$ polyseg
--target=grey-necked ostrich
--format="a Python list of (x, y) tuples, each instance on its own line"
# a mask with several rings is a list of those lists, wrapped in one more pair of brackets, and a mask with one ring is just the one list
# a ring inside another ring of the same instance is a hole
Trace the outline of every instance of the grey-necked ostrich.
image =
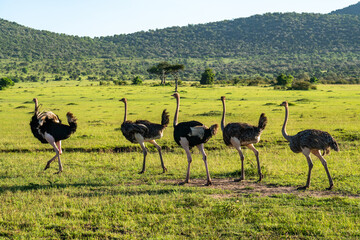
[(225, 119), (226, 109), (225, 100), (225, 96), (222, 96), (221, 99), (223, 106), (223, 113), (221, 123), (221, 127), (223, 134), (223, 139), (226, 145), (234, 147), (238, 152), (240, 156), (241, 162), (241, 175), (240, 179), (236, 179), (235, 181), (240, 181), (245, 179), (244, 164), (244, 156), (241, 149), (241, 146), (246, 146), (254, 152), (257, 162), (258, 171), (259, 177), (259, 181), (261, 181), (263, 177), (261, 170), (259, 157), (259, 153), (253, 145), (260, 141), (260, 137), (262, 132), (265, 128), (267, 123), (267, 118), (264, 113), (261, 114), (259, 119), (258, 126), (253, 126), (246, 123), (238, 123), (240, 122), (232, 123), (228, 123), (225, 127)]
[(77, 120), (72, 113), (68, 112), (66, 116), (69, 125), (65, 125), (61, 123), (61, 121), (57, 115), (50, 111), (44, 112), (40, 112), (37, 98), (34, 98), (33, 100), (35, 104), (35, 111), (30, 123), (31, 130), (34, 136), (42, 143), (49, 143), (53, 147), (55, 152), (55, 156), (48, 161), (46, 165), (44, 171), (50, 167), (51, 162), (58, 158), (59, 170), (57, 173), (61, 173), (63, 169), (60, 158), (60, 156), (62, 153), (61, 144), (61, 140), (64, 140), (68, 138), (76, 131), (77, 127)]
[(169, 114), (163, 109), (161, 120), (161, 124), (152, 123), (146, 120), (137, 120), (134, 122), (127, 120), (127, 99), (123, 97), (120, 101), (124, 102), (125, 106), (124, 115), (124, 120), (121, 126), (121, 130), (125, 138), (129, 141), (133, 143), (139, 143), (143, 151), (143, 165), (142, 169), (140, 173), (141, 174), (145, 172), (146, 158), (147, 154), (147, 150), (144, 143), (148, 142), (154, 145), (158, 150), (161, 162), (162, 169), (164, 174), (167, 170), (164, 164), (160, 146), (156, 143), (155, 139), (160, 139), (163, 135), (164, 130), (167, 126), (169, 122)]
[(188, 165), (186, 178), (184, 183), (188, 183), (190, 176), (190, 167), (192, 160), (190, 149), (196, 145), (203, 156), (203, 160), (205, 164), (206, 171), (207, 177), (207, 181), (206, 185), (210, 185), (212, 184), (209, 172), (207, 161), (207, 156), (204, 149), (204, 145), (210, 138), (216, 134), (218, 128), (218, 124), (214, 124), (209, 128), (203, 124), (197, 121), (191, 121), (178, 123), (178, 119), (180, 103), (180, 96), (177, 92), (172, 95), (176, 100), (177, 104), (174, 120), (173, 127), (174, 125), (174, 139), (176, 143), (184, 149), (187, 155)]
[[(333, 188), (333, 181), (329, 172), (326, 160), (324, 159), (323, 155), (330, 153), (330, 148), (336, 151), (339, 151), (338, 145), (334, 138), (327, 132), (319, 130), (311, 129), (306, 130), (298, 132), (296, 135), (291, 136), (287, 134), (286, 129), (289, 113), (288, 107), (288, 103), (289, 102), (285, 101), (280, 105), (285, 107), (285, 118), (284, 123), (282, 129), (282, 134), (289, 143), (290, 148), (294, 153), (298, 153), (302, 152), (305, 156), (309, 167), (306, 185), (298, 188), (299, 190), (308, 188), (310, 185), (311, 172), (313, 165), (310, 155), (312, 153), (319, 158), (323, 165), (327, 174), (329, 182), (329, 190)], [(322, 156), (321, 151), (324, 151)]]

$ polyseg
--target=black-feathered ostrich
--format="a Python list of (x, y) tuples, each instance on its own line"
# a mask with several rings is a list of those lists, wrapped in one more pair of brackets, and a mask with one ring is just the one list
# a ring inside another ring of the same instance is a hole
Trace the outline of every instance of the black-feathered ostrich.
[(162, 169), (164, 174), (167, 170), (164, 164), (161, 151), (161, 147), (156, 143), (155, 139), (160, 139), (163, 135), (164, 130), (167, 126), (169, 122), (169, 115), (166, 111), (166, 108), (162, 113), (161, 124), (152, 123), (146, 120), (137, 120), (134, 122), (127, 120), (127, 99), (123, 97), (120, 101), (124, 102), (125, 106), (124, 115), (124, 120), (121, 126), (121, 130), (125, 138), (129, 141), (133, 143), (139, 143), (143, 151), (144, 158), (143, 159), (143, 165), (142, 169), (140, 173), (141, 174), (145, 172), (145, 167), (147, 152), (144, 142), (148, 142), (154, 145), (158, 150), (161, 162)]
[(210, 138), (216, 134), (218, 128), (218, 124), (215, 124), (208, 128), (203, 124), (197, 121), (191, 121), (178, 123), (178, 118), (180, 102), (180, 96), (177, 92), (172, 95), (176, 100), (177, 104), (174, 120), (174, 139), (176, 143), (182, 147), (185, 151), (187, 155), (188, 165), (186, 178), (184, 183), (188, 183), (190, 176), (190, 167), (192, 160), (190, 149), (195, 146), (197, 146), (199, 150), (202, 154), (205, 165), (207, 177), (207, 186), (212, 184), (209, 172), (207, 161), (207, 156), (204, 149), (204, 145)]
[(259, 181), (261, 181), (263, 177), (261, 170), (259, 157), (259, 153), (253, 145), (260, 141), (260, 136), (262, 132), (265, 128), (267, 123), (267, 118), (263, 112), (260, 116), (258, 126), (253, 126), (246, 123), (228, 123), (225, 127), (225, 119), (226, 109), (225, 100), (225, 96), (222, 96), (221, 99), (223, 106), (223, 113), (221, 123), (221, 127), (223, 134), (223, 139), (226, 145), (234, 147), (238, 152), (240, 156), (241, 162), (241, 175), (240, 179), (236, 179), (235, 181), (240, 181), (245, 179), (244, 164), (244, 156), (241, 150), (241, 146), (245, 146), (252, 150), (256, 157), (259, 177)]
[[(285, 107), (285, 118), (284, 123), (282, 129), (282, 134), (289, 143), (290, 148), (294, 153), (298, 153), (302, 152), (305, 156), (307, 160), (309, 169), (308, 174), (306, 185), (298, 188), (300, 190), (308, 188), (310, 185), (311, 172), (313, 165), (310, 155), (312, 153), (319, 158), (323, 165), (327, 174), (329, 181), (330, 185), (328, 189), (329, 190), (333, 188), (333, 181), (327, 166), (327, 163), (323, 156), (324, 155), (330, 153), (330, 148), (336, 151), (339, 151), (338, 145), (334, 138), (327, 132), (319, 130), (311, 129), (306, 130), (298, 132), (296, 135), (291, 136), (287, 134), (286, 129), (289, 113), (288, 107), (288, 103), (289, 102), (285, 101), (280, 105)], [(324, 151), (322, 156), (321, 151)]]
[(34, 98), (33, 100), (35, 104), (35, 111), (30, 123), (31, 130), (34, 136), (42, 143), (49, 143), (53, 147), (55, 152), (55, 156), (48, 161), (46, 165), (44, 171), (50, 167), (51, 162), (58, 158), (59, 169), (58, 174), (62, 172), (63, 168), (61, 163), (60, 156), (62, 153), (61, 144), (61, 140), (64, 140), (68, 138), (76, 131), (77, 127), (77, 120), (72, 113), (68, 112), (67, 115), (68, 125), (61, 124), (61, 121), (57, 115), (50, 111), (46, 112), (40, 112), (37, 98)]

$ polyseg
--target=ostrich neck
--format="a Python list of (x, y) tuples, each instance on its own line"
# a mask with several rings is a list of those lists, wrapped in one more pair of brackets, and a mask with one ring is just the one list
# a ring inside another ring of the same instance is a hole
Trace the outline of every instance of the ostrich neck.
[(285, 139), (289, 141), (290, 140), (290, 136), (288, 135), (286, 131), (286, 127), (288, 119), (289, 112), (288, 110), (288, 106), (285, 106), (285, 118), (284, 123), (282, 129), (282, 135), (283, 135)]
[(127, 103), (125, 100), (124, 105), (125, 103), (124, 116), (124, 122), (123, 120), (124, 124), (127, 120)]
[(222, 131), (224, 131), (225, 125), (225, 116), (226, 110), (225, 101), (223, 98), (222, 102), (223, 106), (223, 111), (221, 123), (221, 127)]
[(176, 99), (177, 105), (175, 113), (173, 126), (175, 126), (173, 127), (177, 126), (178, 122), (178, 116), (180, 104), (180, 100), (179, 97), (176, 97)]
[(35, 104), (35, 111), (34, 109), (35, 114), (38, 114), (38, 102), (36, 99)]

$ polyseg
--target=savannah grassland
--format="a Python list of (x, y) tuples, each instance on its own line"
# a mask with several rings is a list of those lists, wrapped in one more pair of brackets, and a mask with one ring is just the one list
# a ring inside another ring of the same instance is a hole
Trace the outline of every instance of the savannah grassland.
[[(255, 157), (250, 150), (244, 149), (246, 181), (237, 184), (232, 181), (239, 176), (240, 162), (237, 152), (223, 144), (221, 131), (206, 144), (206, 148), (213, 185), (209, 187), (204, 186), (206, 175), (201, 155), (194, 147), (190, 184), (182, 186), (178, 185), (185, 177), (187, 164), (185, 152), (174, 143), (172, 136), (172, 124), (176, 101), (171, 96), (174, 87), (128, 86), (99, 86), (85, 81), (74, 82), (20, 83), (0, 93), (0, 238), (20, 239), (39, 238), (62, 239), (84, 238), (105, 239), (286, 239), (358, 239), (360, 235), (360, 164), (359, 139), (360, 85), (319, 85), (315, 91), (282, 91), (267, 87), (216, 86), (212, 88), (180, 87), (181, 103), (179, 121), (198, 120), (209, 126), (214, 123), (220, 124), (222, 107), (219, 97), (223, 95), (227, 97), (227, 122), (244, 122), (256, 124), (261, 113), (265, 112), (269, 120), (260, 142), (256, 146), (260, 153), (261, 166), (265, 177), (261, 183), (256, 183), (257, 174)], [(290, 117), (287, 130), (290, 135), (302, 130), (312, 128), (328, 131), (339, 142), (340, 152), (333, 152), (326, 157), (335, 185), (333, 190), (327, 191), (328, 181), (323, 167), (318, 159), (313, 158), (314, 165), (310, 190), (300, 191), (295, 189), (305, 184), (308, 167), (304, 155), (292, 153), (280, 133), (285, 111), (279, 104), (285, 100), (290, 101)], [(63, 143), (62, 161), (65, 171), (60, 175), (55, 175), (58, 165), (55, 161), (47, 171), (42, 171), (46, 163), (54, 154), (50, 145), (41, 143), (31, 135), (29, 123), (33, 110), (33, 97), (37, 97), (45, 110), (53, 110), (66, 123), (65, 113), (70, 110), (78, 119), (78, 131)], [(157, 141), (163, 148), (164, 159), (168, 172), (163, 175), (158, 155), (154, 147), (148, 145), (150, 152), (148, 156), (146, 173), (141, 175), (142, 153), (139, 147), (126, 141), (120, 130), (124, 109), (123, 103), (118, 101), (123, 97), (128, 98), (130, 120), (145, 119), (155, 122), (160, 122), (161, 111), (165, 108), (170, 112), (170, 121), (163, 138)]]

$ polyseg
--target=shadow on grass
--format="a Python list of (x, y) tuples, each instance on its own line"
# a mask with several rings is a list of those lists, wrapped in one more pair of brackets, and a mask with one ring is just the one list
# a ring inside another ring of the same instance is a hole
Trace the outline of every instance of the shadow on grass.
[(90, 184), (86, 183), (66, 184), (55, 184), (57, 183), (41, 184), (30, 183), (27, 185), (12, 186), (6, 187), (8, 186), (2, 186), (0, 189), (0, 194), (1, 194), (7, 191), (15, 192), (22, 191), (42, 190), (47, 189), (64, 189), (70, 187), (86, 187), (84, 186), (91, 187), (100, 187), (104, 185), (100, 184)]
[(126, 189), (119, 189), (114, 185), (109, 185), (93, 183), (86, 183), (64, 184), (60, 183), (38, 184), (30, 183), (27, 185), (14, 186), (4, 187), (4, 186), (0, 188), (0, 195), (8, 191), (15, 193), (18, 192), (32, 191), (43, 190), (60, 189), (75, 188), (82, 188), (80, 191), (71, 192), (66, 194), (70, 197), (88, 197), (111, 196), (121, 195), (126, 196), (136, 196), (145, 195), (149, 196), (162, 195), (166, 195), (176, 193), (194, 193), (200, 191), (196, 189), (177, 187), (156, 186), (157, 189), (140, 189), (143, 188), (148, 188), (152, 186), (146, 185), (137, 185), (135, 184), (130, 186)]
[[(115, 153), (138, 152), (142, 152), (142, 150), (138, 143), (130, 146), (119, 146), (115, 147), (111, 146), (107, 147), (106, 146), (102, 147), (94, 147), (90, 148), (78, 147), (64, 147), (63, 150), (65, 152), (69, 152), (102, 153)], [(32, 149), (34, 150), (24, 148), (8, 149), (0, 149), (0, 153), (20, 153), (43, 152), (54, 152), (50, 145), (47, 145), (50, 147), (43, 149), (45, 148), (39, 149)], [(170, 145), (161, 145), (162, 152), (173, 152), (177, 149), (182, 149), (176, 145)], [(217, 151), (222, 150), (228, 148), (224, 145), (215, 146), (209, 145), (204, 147), (206, 151)], [(149, 152), (157, 152), (157, 149), (149, 143), (146, 147)], [(260, 148), (270, 145), (265, 141), (256, 145)], [(281, 142), (286, 143), (285, 140)], [(193, 150), (196, 152), (198, 150)]]
[[(112, 147), (101, 147), (85, 148), (77, 147), (73, 148), (69, 147), (62, 148), (64, 152), (71, 152), (92, 153), (116, 153), (137, 152), (142, 152), (140, 146), (136, 145), (132, 146), (128, 146)], [(16, 148), (18, 149), (0, 149), (0, 153), (21, 153), (42, 152), (54, 152), (54, 151), (49, 144), (49, 148), (43, 149), (35, 149), (35, 150)], [(162, 146), (162, 151), (167, 152), (172, 152), (174, 151), (174, 147), (170, 146)], [(156, 148), (152, 146), (147, 146), (148, 151), (153, 152), (157, 152)]]

